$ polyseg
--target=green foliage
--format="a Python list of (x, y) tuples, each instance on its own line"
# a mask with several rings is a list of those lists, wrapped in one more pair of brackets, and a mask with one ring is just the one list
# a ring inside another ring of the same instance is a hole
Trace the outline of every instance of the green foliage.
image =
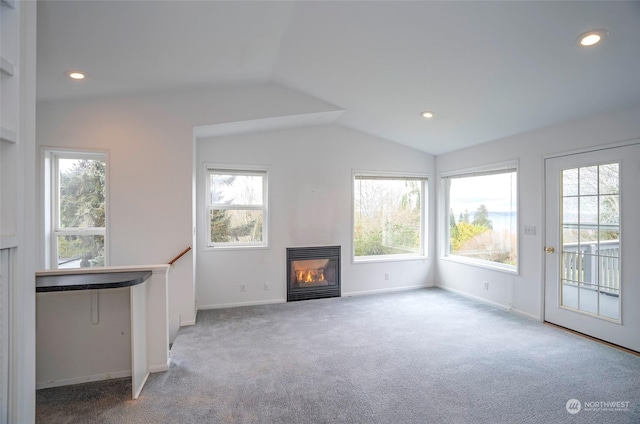
[[(261, 212), (253, 210), (233, 209), (212, 209), (210, 217), (210, 242), (217, 243), (254, 242), (263, 240), (263, 217)], [(231, 205), (235, 203), (233, 198), (226, 199), (223, 191), (223, 187), (233, 187), (232, 193), (241, 197), (247, 193), (242, 191), (244, 187), (238, 186), (236, 175), (230, 175), (216, 174), (212, 179), (210, 196), (214, 205)], [(248, 190), (245, 186), (244, 190)]]
[(421, 186), (419, 181), (404, 181), (402, 186), (398, 186), (398, 182), (366, 181), (357, 186), (360, 192), (356, 196), (356, 206), (354, 248), (356, 256), (369, 256), (416, 253), (420, 252)]
[(390, 248), (383, 245), (383, 234), (381, 228), (375, 228), (375, 227), (365, 230), (362, 225), (357, 225), (355, 233), (355, 256), (361, 256), (384, 255), (393, 253), (393, 249)]
[(459, 232), (455, 218), (455, 214), (451, 208), (449, 218), (450, 232), (450, 236), (452, 240), (457, 239), (459, 236)]
[(407, 252), (419, 252), (420, 235), (419, 222), (417, 228), (413, 225), (408, 225), (404, 222), (397, 222), (393, 223), (389, 223), (390, 230), (388, 231), (387, 242), (388, 245), (400, 250), (404, 250)]
[(259, 214), (254, 211), (239, 210), (234, 213), (230, 228), (228, 230), (228, 236), (232, 241), (251, 242), (258, 242), (262, 240), (262, 214)]
[(493, 222), (488, 218), (489, 213), (485, 205), (481, 204), (475, 212), (473, 222), (469, 223), (469, 214), (467, 210), (460, 214), (459, 222), (455, 223), (455, 213), (450, 209), (450, 247), (452, 253), (459, 252), (465, 244), (480, 235), (493, 229)]
[(419, 213), (416, 215), (408, 217), (398, 211), (397, 210), (392, 219), (387, 220), (385, 224), (380, 224), (378, 219), (370, 219), (356, 218), (354, 246), (356, 256), (369, 256), (395, 254), (410, 253), (416, 253), (420, 251)]
[(473, 225), (485, 227), (488, 229), (493, 229), (493, 223), (489, 218), (488, 211), (485, 205), (481, 204), (478, 208), (474, 215), (474, 219), (472, 223)]
[(60, 174), (60, 225), (64, 228), (96, 228), (105, 227), (105, 162), (96, 160), (79, 160), (74, 162), (73, 167), (69, 170)]
[(60, 258), (66, 258), (70, 259), (77, 258), (81, 258), (81, 267), (96, 267), (105, 265), (104, 250), (104, 236), (99, 235), (87, 236), (74, 236), (59, 236), (58, 241), (58, 254)]
[(229, 232), (230, 223), (231, 217), (223, 210), (211, 210), (210, 240), (215, 243), (219, 243), (230, 242), (231, 238)]
[[(105, 228), (105, 185), (106, 181), (105, 162), (100, 160), (74, 160), (70, 169), (61, 172), (59, 178), (59, 193), (60, 199), (59, 221), (60, 228)], [(81, 258), (81, 267), (104, 266), (104, 235), (69, 235), (58, 237), (58, 258)]]
[(517, 236), (508, 230), (495, 231), (487, 209), (484, 205), (480, 205), (475, 213), (473, 222), (468, 222), (468, 215), (466, 211), (460, 215), (461, 221), (456, 223), (454, 211), (450, 210), (450, 252), (458, 255), (471, 258), (512, 265), (517, 265)]
[[(212, 210), (210, 218), (211, 219), (210, 232), (210, 240), (215, 243), (221, 243), (230, 242), (231, 238), (229, 234), (229, 228), (231, 224), (231, 217), (225, 210)], [(214, 203), (230, 204), (233, 199), (224, 199), (224, 196), (221, 190), (215, 188), (217, 185), (224, 185), (231, 186), (236, 177), (234, 176), (222, 177), (221, 175), (217, 175), (212, 179), (210, 189), (211, 189), (210, 198)]]
[(468, 210), (463, 211), (465, 212), (461, 212), (458, 223), (459, 222), (464, 222), (469, 223), (469, 214)]
[(456, 237), (451, 237), (451, 252), (459, 252), (463, 244), (477, 236), (487, 231), (489, 229), (483, 226), (475, 225), (464, 221), (457, 224), (457, 228)]
[(210, 232), (211, 241), (215, 243), (242, 242), (253, 242), (262, 240), (263, 223), (262, 222), (262, 214), (258, 214), (257, 211), (235, 210), (216, 210), (211, 211), (211, 234)]

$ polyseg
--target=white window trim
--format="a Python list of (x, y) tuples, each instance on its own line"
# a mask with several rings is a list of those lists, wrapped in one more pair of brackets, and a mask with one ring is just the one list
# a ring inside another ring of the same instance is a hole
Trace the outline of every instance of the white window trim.
[[(107, 267), (110, 261), (109, 234), (109, 200), (110, 196), (109, 191), (109, 151), (96, 149), (79, 149), (43, 147), (42, 152), (43, 187), (42, 188), (44, 231), (44, 267), (50, 269), (57, 269), (57, 235), (104, 235), (104, 263)], [(58, 157), (69, 158), (103, 159), (105, 163), (105, 228), (89, 228), (69, 229), (59, 228), (59, 212), (57, 159)]]
[[(440, 232), (443, 236), (439, 239), (440, 249), (440, 259), (443, 260), (492, 270), (514, 275), (519, 275), (520, 266), (521, 260), (520, 255), (521, 249), (520, 220), (520, 186), (521, 180), (519, 170), (519, 160), (514, 160), (458, 170), (447, 171), (440, 173), (440, 204), (439, 213), (442, 218), (440, 224)], [(516, 192), (517, 196), (516, 203), (516, 227), (518, 260), (516, 266), (478, 259), (449, 254), (450, 244), (450, 238), (449, 215), (450, 207), (448, 182), (453, 178), (487, 175), (507, 172), (510, 170), (515, 170), (517, 176), (516, 181)]]
[[(269, 203), (270, 181), (269, 175), (271, 170), (269, 166), (228, 164), (209, 163), (205, 163), (203, 176), (204, 180), (204, 189), (203, 228), (205, 229), (203, 250), (207, 251), (214, 250), (269, 249), (269, 228), (270, 224), (269, 215)], [(210, 206), (209, 202), (210, 194), (210, 182), (209, 171), (227, 171), (247, 175), (258, 175), (263, 176), (263, 206), (249, 205), (235, 205), (231, 206), (223, 205), (219, 205), (216, 209), (243, 210), (262, 210), (264, 215), (263, 220), (263, 241), (259, 243), (211, 243), (210, 238), (210, 223), (209, 218)]]
[[(353, 264), (357, 264), (383, 262), (396, 262), (403, 261), (424, 260), (428, 259), (428, 213), (429, 175), (425, 173), (395, 172), (385, 171), (358, 170), (352, 170), (351, 185), (351, 227), (352, 231), (351, 236), (351, 255)], [(390, 179), (395, 178), (418, 179), (422, 180), (421, 217), (421, 226), (420, 230), (421, 244), (421, 252), (414, 254), (381, 255), (371, 256), (361, 256), (359, 257), (355, 255), (355, 181), (357, 177), (388, 178)]]

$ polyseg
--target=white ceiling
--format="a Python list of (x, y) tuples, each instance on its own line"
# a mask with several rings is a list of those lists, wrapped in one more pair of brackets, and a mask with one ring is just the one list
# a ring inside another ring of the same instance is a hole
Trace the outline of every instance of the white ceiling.
[[(46, 0), (38, 4), (38, 100), (45, 100), (163, 90), (181, 87), (273, 83), (316, 97), (346, 110), (337, 123), (419, 149), (434, 155), (604, 111), (640, 102), (640, 2), (546, 1), (535, 2), (327, 1), (61, 1)], [(577, 35), (594, 28), (606, 28), (611, 34), (602, 44), (588, 49), (576, 46)], [(65, 78), (64, 71), (77, 68), (88, 73), (88, 79), (79, 84)], [(431, 120), (423, 120), (418, 114), (427, 108), (437, 115)]]

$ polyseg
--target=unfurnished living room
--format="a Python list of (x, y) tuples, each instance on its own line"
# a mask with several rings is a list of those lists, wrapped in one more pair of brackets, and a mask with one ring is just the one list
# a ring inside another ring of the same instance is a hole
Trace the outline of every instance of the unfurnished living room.
[(1, 0), (0, 205), (0, 423), (640, 423), (640, 221), (636, 218), (640, 202), (640, 1), (379, 1)]

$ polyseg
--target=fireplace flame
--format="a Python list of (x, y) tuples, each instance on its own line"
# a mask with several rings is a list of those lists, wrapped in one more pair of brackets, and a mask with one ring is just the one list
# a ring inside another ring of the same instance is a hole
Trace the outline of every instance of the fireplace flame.
[(307, 270), (300, 270), (296, 271), (296, 279), (298, 283), (308, 283), (319, 282), (324, 281), (325, 277), (324, 276), (324, 269), (309, 269)]

